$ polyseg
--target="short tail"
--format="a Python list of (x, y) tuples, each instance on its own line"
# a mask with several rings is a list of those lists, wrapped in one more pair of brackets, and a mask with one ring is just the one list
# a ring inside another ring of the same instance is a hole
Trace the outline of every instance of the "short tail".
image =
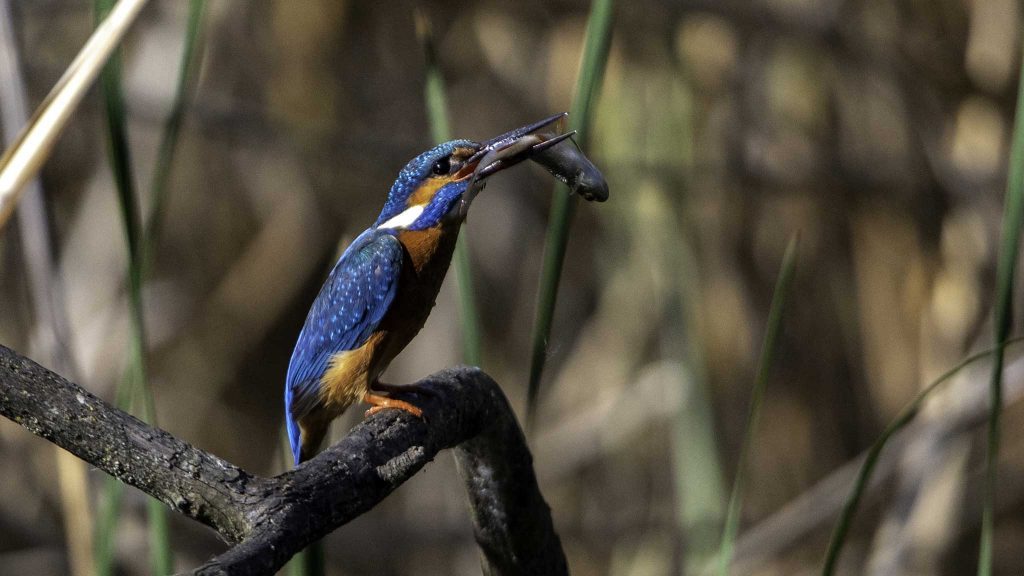
[(294, 416), (292, 410), (293, 398), (292, 387), (290, 384), (286, 384), (284, 392), (284, 409), (286, 421), (286, 427), (290, 446), (294, 462), (296, 466), (303, 460), (300, 459), (301, 431), (299, 425)]
[(298, 424), (289, 412), (286, 412), (286, 423), (288, 436), (292, 454), (296, 466), (303, 461), (301, 451), (301, 431)]
[(312, 458), (317, 453), (329, 427), (330, 419), (322, 409), (315, 409), (312, 413), (308, 414), (297, 420), (292, 416), (290, 412), (286, 414), (286, 421), (290, 445), (296, 467), (303, 462)]

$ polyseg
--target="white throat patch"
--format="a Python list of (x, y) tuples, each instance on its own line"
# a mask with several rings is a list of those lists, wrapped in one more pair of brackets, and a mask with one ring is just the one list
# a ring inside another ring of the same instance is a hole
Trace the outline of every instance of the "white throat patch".
[(377, 229), (406, 229), (415, 222), (424, 211), (425, 205), (414, 205), (381, 224)]

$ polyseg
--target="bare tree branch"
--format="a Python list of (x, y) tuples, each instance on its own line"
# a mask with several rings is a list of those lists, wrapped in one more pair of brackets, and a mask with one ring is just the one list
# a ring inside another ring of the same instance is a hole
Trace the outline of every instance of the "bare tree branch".
[(456, 457), (468, 491), (478, 541), (482, 549), (485, 572), (498, 575), (529, 574), (568, 574), (567, 564), (547, 506), (539, 492), (525, 440), (506, 399), (495, 382), (480, 370), (462, 367), (443, 371), (417, 383), (433, 393), (417, 402), (425, 410), (423, 421), (400, 411), (384, 411), (356, 426), (347, 437), (298, 468), (272, 478), (259, 477), (144, 423), (7, 348), (0, 345), (0, 413), (130, 485), (135, 486), (183, 514), (211, 527), (235, 546), (196, 570), (197, 574), (272, 574), (304, 547), (373, 507), (444, 449), (456, 446)]

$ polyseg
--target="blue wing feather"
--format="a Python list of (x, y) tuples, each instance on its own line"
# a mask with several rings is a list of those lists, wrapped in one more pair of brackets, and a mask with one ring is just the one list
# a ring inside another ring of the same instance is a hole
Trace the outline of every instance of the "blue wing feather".
[(405, 251), (397, 238), (386, 232), (371, 228), (359, 236), (345, 251), (329, 275), (310, 310), (293, 352), (287, 373), (285, 397), (287, 427), (293, 454), (298, 459), (300, 436), (297, 421), (315, 408), (319, 402), (320, 380), (327, 369), (332, 356), (339, 352), (356, 349), (363, 345), (378, 326), (394, 299)]

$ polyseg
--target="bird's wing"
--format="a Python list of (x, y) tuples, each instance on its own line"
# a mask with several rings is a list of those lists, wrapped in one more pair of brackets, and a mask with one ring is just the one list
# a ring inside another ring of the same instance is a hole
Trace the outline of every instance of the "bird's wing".
[(318, 404), (320, 380), (327, 369), (332, 356), (339, 352), (356, 349), (363, 345), (378, 326), (394, 299), (405, 251), (398, 239), (387, 233), (371, 229), (360, 235), (344, 253), (331, 272), (311, 308), (292, 355), (287, 374), (285, 398), (289, 435), (298, 437), (296, 421), (311, 411)]

